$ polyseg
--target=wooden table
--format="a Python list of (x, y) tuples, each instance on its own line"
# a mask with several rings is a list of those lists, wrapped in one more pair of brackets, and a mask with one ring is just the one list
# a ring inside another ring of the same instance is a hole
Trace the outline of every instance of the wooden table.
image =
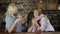
[[(60, 32), (43, 32), (40, 34), (60, 34)], [(10, 33), (13, 34), (35, 34), (37, 33), (32, 33), (25, 32), (21, 33)], [(7, 33), (0, 33), (1, 34), (9, 34)]]

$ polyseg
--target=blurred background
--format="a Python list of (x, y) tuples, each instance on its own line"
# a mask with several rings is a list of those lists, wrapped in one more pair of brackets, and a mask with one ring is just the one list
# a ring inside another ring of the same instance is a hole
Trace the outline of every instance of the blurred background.
[(4, 19), (5, 17), (5, 13), (7, 10), (8, 5), (13, 2), (14, 2), (20, 5), (20, 13), (23, 17), (23, 28), (23, 30), (25, 26), (24, 25), (28, 25), (26, 24), (27, 20), (27, 16), (30, 11), (34, 11), (32, 10), (36, 8), (41, 8), (43, 11), (42, 12), (47, 15), (50, 20), (50, 21), (54, 28), (56, 32), (59, 31), (60, 31), (60, 0), (0, 0), (0, 32), (4, 32), (5, 28), (5, 23)]

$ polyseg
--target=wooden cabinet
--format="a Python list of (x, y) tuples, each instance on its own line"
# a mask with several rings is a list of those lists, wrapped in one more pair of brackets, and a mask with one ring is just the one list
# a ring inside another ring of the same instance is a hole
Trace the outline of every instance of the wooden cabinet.
[(39, 3), (38, 5), (37, 3), (37, 7), (43, 9), (41, 10), (46, 10), (46, 3)]
[(57, 3), (58, 0), (47, 0), (49, 4), (50, 3)]
[(47, 4), (47, 10), (56, 10), (57, 8), (57, 4)]
[(57, 0), (45, 0), (47, 1), (40, 0), (43, 2), (38, 1), (40, 2), (36, 2), (38, 3), (37, 6), (38, 8), (42, 8), (42, 10), (57, 10)]

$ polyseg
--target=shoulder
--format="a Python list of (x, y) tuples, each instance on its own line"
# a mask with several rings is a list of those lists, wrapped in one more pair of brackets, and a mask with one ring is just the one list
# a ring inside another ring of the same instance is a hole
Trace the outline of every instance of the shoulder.
[(7, 16), (4, 18), (9, 19), (13, 19), (13, 16)]
[(11, 18), (11, 16), (7, 16), (4, 18)]
[(5, 19), (12, 20), (16, 18), (12, 16), (6, 16)]
[(49, 20), (47, 16), (47, 15), (42, 16), (47, 20)]
[(8, 23), (13, 23), (15, 20), (16, 19), (11, 16), (6, 16), (5, 18), (5, 22)]

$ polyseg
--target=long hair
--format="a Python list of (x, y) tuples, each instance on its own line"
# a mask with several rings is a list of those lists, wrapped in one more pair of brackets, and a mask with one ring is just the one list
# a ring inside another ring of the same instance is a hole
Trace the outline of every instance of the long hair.
[(5, 15), (9, 15), (12, 16), (15, 11), (16, 8), (19, 9), (19, 5), (15, 4), (16, 3), (13, 3), (9, 4), (9, 5), (7, 9), (7, 13), (6, 11)]
[[(29, 28), (32, 24), (32, 20), (34, 17), (34, 11), (32, 11), (28, 14), (27, 19), (27, 23)], [(41, 13), (41, 10), (39, 9), (35, 9), (33, 10), (37, 10), (40, 16)], [(40, 26), (41, 26), (39, 22), (41, 20), (39, 20), (37, 21)]]
[(28, 14), (27, 19), (28, 28), (31, 26), (32, 22), (32, 18), (34, 18), (33, 11), (32, 11)]

